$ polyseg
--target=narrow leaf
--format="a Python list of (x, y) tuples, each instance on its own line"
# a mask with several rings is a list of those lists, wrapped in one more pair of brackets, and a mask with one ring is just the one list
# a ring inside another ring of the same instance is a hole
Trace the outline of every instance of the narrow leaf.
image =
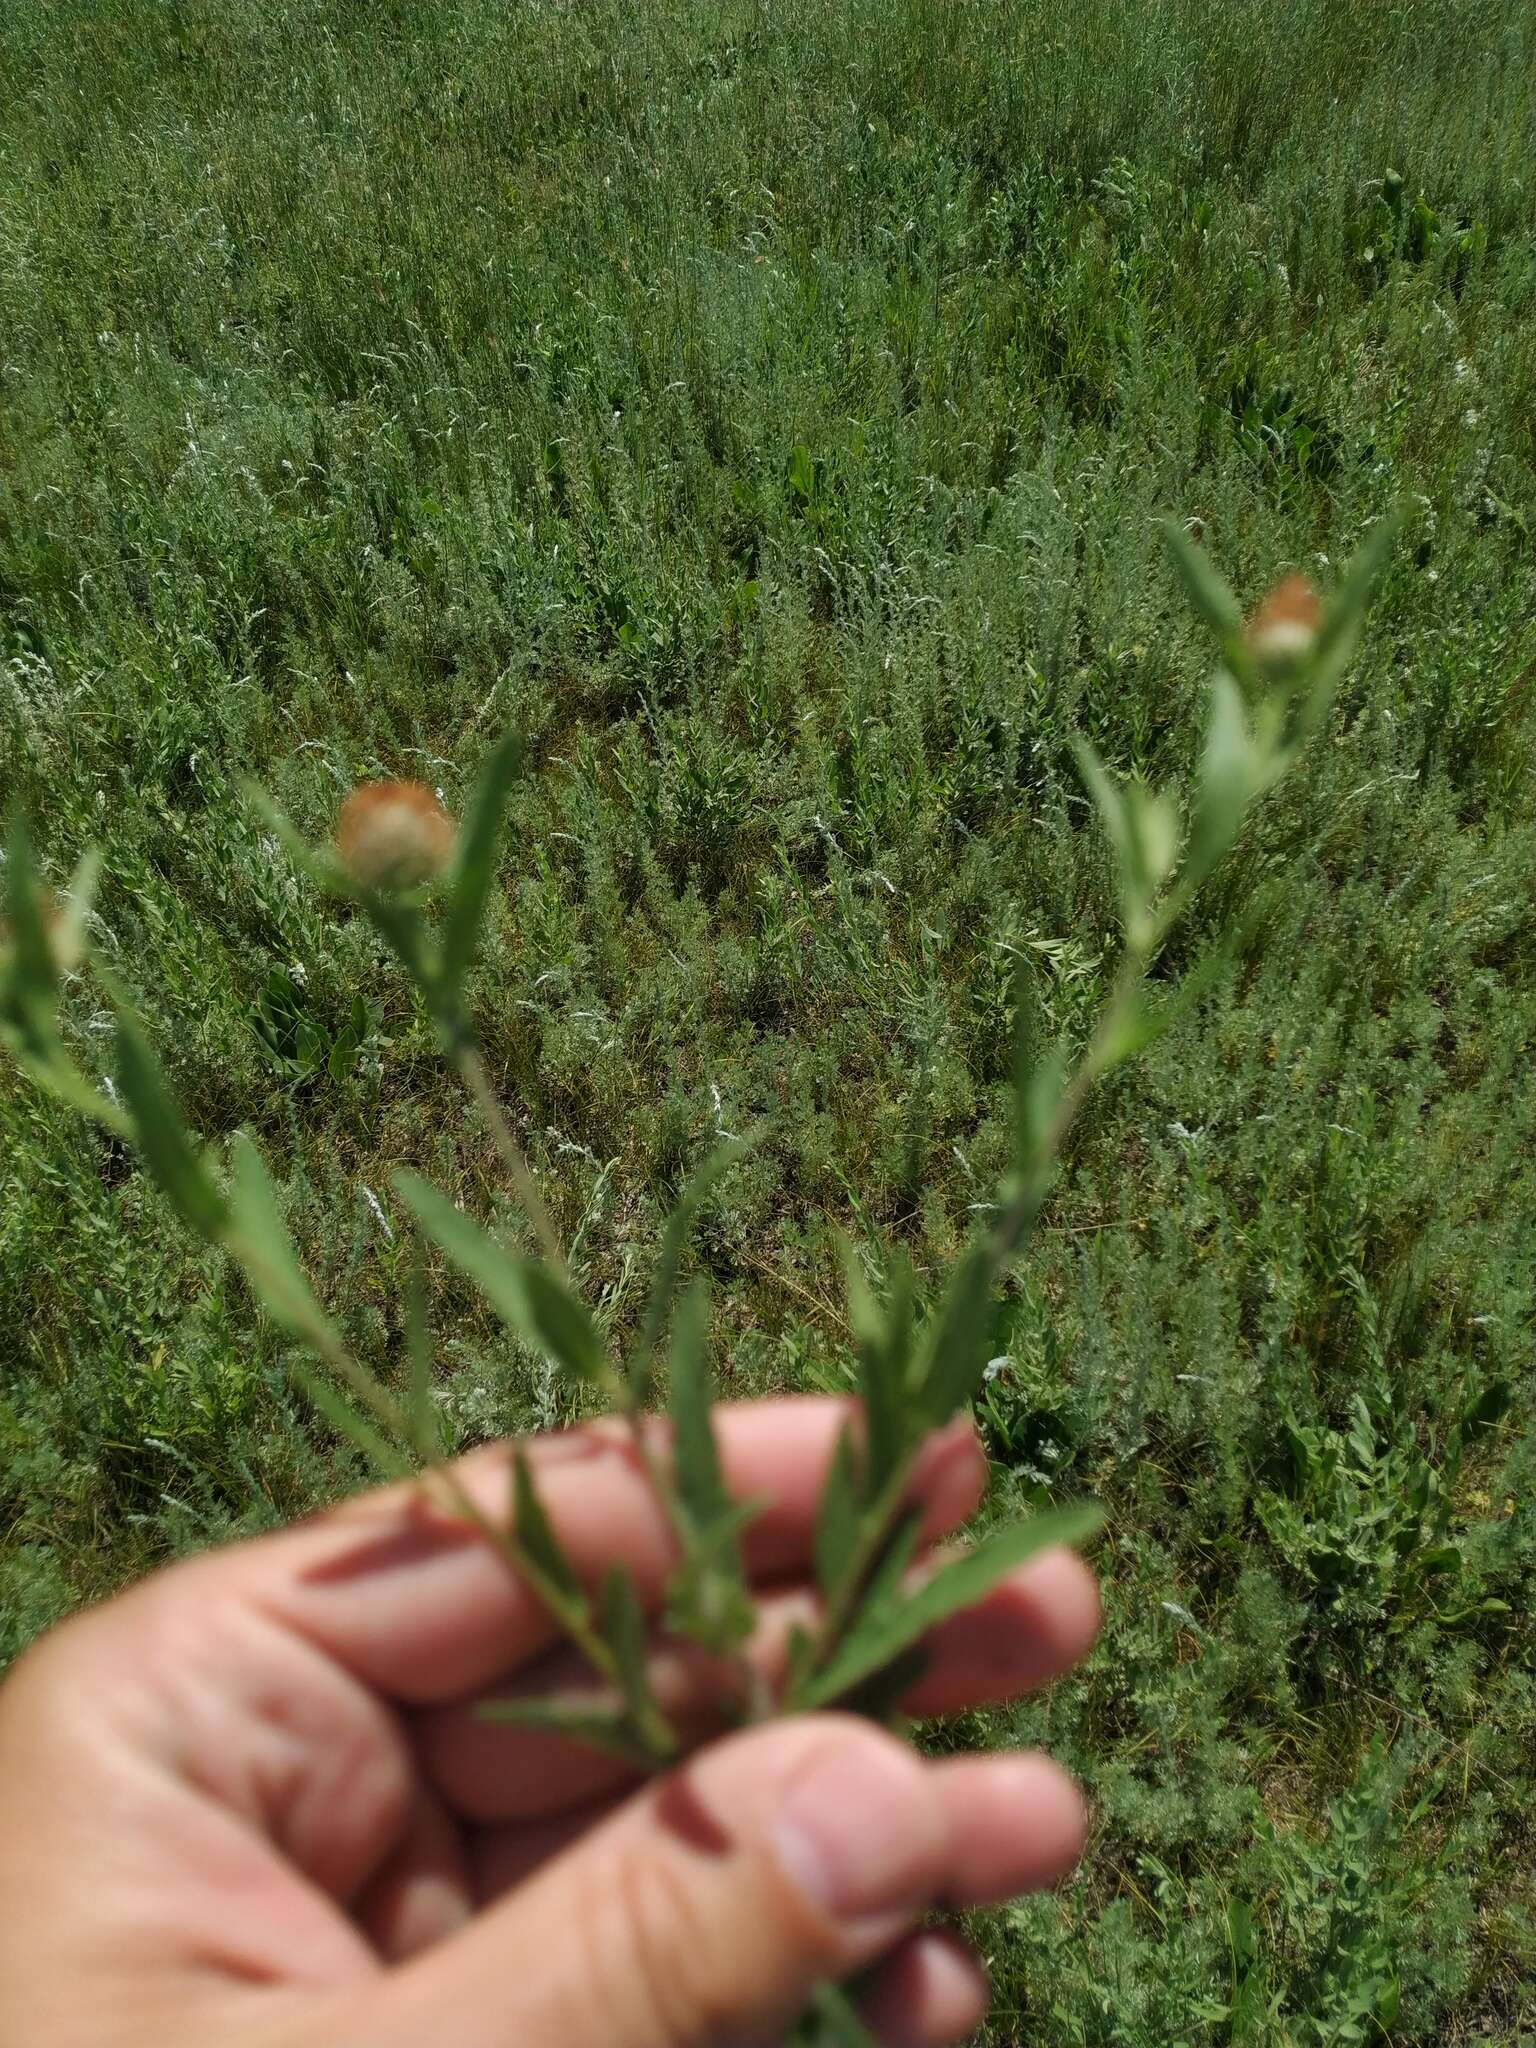
[(425, 1459), (432, 1460), (442, 1453), (438, 1417), (433, 1395), (433, 1347), (428, 1315), (425, 1270), (422, 1248), (417, 1240), (407, 1291), (407, 1348), (410, 1372), (406, 1409), (418, 1452)]
[(944, 1566), (905, 1599), (868, 1599), (857, 1622), (829, 1663), (812, 1679), (796, 1704), (804, 1710), (824, 1707), (853, 1691), (954, 1613), (978, 1604), (1002, 1579), (1040, 1551), (1057, 1543), (1081, 1543), (1101, 1525), (1102, 1513), (1095, 1507), (1077, 1507), (1051, 1511), (1000, 1529), (967, 1554)]
[(994, 1255), (987, 1238), (977, 1239), (955, 1268), (930, 1340), (926, 1367), (917, 1398), (923, 1420), (927, 1427), (941, 1427), (972, 1397), (991, 1352), (991, 1339), (996, 1319)]
[(695, 1531), (704, 1533), (733, 1511), (733, 1503), (724, 1486), (711, 1416), (712, 1392), (707, 1357), (709, 1298), (707, 1282), (700, 1276), (688, 1290), (678, 1315), (671, 1357), (670, 1411), (673, 1427), (674, 1474), (679, 1496)]
[(857, 1453), (851, 1423), (842, 1429), (822, 1490), (815, 1533), (815, 1567), (818, 1586), (829, 1601), (838, 1599), (857, 1554), (861, 1523)]
[(453, 998), (458, 995), (475, 952), (495, 871), (500, 829), (505, 807), (522, 759), (521, 735), (510, 730), (486, 756), (465, 823), (461, 829), (441, 945), (441, 969), (444, 986)]
[(44, 1004), (50, 1016), (54, 1008), (58, 977), (56, 953), (49, 940), (42, 912), (42, 897), (25, 813), (18, 807), (12, 815), (5, 866), (10, 939), (12, 985), (24, 1002)]
[(1213, 678), (1210, 715), (1199, 773), (1198, 789), (1186, 862), (1186, 872), (1193, 883), (1208, 874), (1236, 838), (1247, 806), (1258, 787), (1262, 776), (1239, 685), (1229, 671), (1222, 667)]
[(176, 1104), (138, 1024), (127, 1011), (118, 1014), (116, 1038), (119, 1085), (134, 1122), (137, 1143), (149, 1171), (185, 1221), (211, 1243), (221, 1243), (229, 1221), (229, 1211), (214, 1182), (193, 1147)]
[(628, 1378), (630, 1405), (637, 1410), (644, 1408), (649, 1398), (655, 1355), (661, 1342), (672, 1307), (682, 1255), (695, 1218), (711, 1187), (746, 1148), (740, 1141), (732, 1141), (715, 1149), (692, 1175), (676, 1208), (668, 1218), (658, 1254), (640, 1337), (631, 1359)]
[(545, 1266), (512, 1255), (430, 1183), (404, 1169), (393, 1176), (393, 1185), (428, 1235), (479, 1288), (495, 1311), (514, 1333), (577, 1378), (603, 1381), (612, 1374), (599, 1335), (587, 1310)]
[(1079, 737), (1073, 741), (1073, 751), (1086, 789), (1095, 806), (1116, 858), (1117, 871), (1123, 883), (1128, 876), (1132, 865), (1130, 830), (1121, 793), (1097, 752), (1086, 739)]
[(850, 1323), (854, 1331), (860, 1388), (865, 1412), (865, 1456), (861, 1461), (850, 1456), (847, 1477), (851, 1497), (875, 1496), (898, 1462), (906, 1437), (904, 1422), (908, 1396), (906, 1377), (910, 1355), (912, 1310), (912, 1275), (909, 1261), (892, 1261), (893, 1286), (889, 1307), (884, 1313), (872, 1294), (855, 1249), (845, 1241), (841, 1244)]
[(519, 1561), (539, 1594), (559, 1619), (573, 1614), (585, 1620), (589, 1603), (576, 1573), (550, 1523), (538, 1495), (523, 1450), (517, 1448), (513, 1460), (513, 1529), (519, 1552)]
[(655, 1699), (649, 1672), (647, 1624), (633, 1580), (625, 1568), (615, 1565), (605, 1574), (599, 1612), (599, 1631), (613, 1654), (616, 1679), (624, 1698), (629, 1721), (649, 1751), (664, 1754), (677, 1749), (677, 1737)]
[(254, 1142), (245, 1132), (237, 1132), (231, 1143), (230, 1215), (224, 1241), (263, 1305), (279, 1324), (323, 1351), (340, 1349), (341, 1341), (315, 1297), (300, 1266), (278, 1206), (273, 1186)]
[(301, 1362), (294, 1361), (288, 1368), (312, 1404), (340, 1435), (349, 1440), (369, 1461), (381, 1478), (395, 1480), (408, 1476), (412, 1469), (409, 1459), (398, 1449), (322, 1375)]
[(1163, 531), (1185, 590), (1198, 615), (1224, 645), (1241, 631), (1242, 613), (1236, 597), (1215, 568), (1206, 550), (1195, 543), (1182, 522), (1170, 518), (1162, 522)]
[(571, 1700), (547, 1695), (485, 1701), (475, 1709), (477, 1719), (523, 1728), (581, 1743), (641, 1769), (652, 1769), (659, 1760), (635, 1732), (623, 1705)]

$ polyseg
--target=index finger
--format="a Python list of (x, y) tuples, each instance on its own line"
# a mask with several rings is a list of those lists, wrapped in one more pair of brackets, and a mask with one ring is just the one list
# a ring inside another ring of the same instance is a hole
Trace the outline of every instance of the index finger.
[[(200, 1598), (240, 1598), (307, 1639), (367, 1684), (407, 1705), (441, 1703), (490, 1685), (548, 1649), (561, 1634), (537, 1597), (485, 1537), (415, 1483), (383, 1489), (318, 1520), (180, 1568), (203, 1579)], [(525, 1448), (544, 1509), (580, 1578), (594, 1588), (613, 1564), (625, 1566), (647, 1605), (659, 1601), (677, 1552), (665, 1513), (623, 1429), (601, 1424), (532, 1440)], [(748, 1573), (760, 1584), (802, 1576), (810, 1562), (819, 1496), (851, 1404), (834, 1398), (804, 1397), (719, 1406), (715, 1414), (722, 1469), (733, 1496), (763, 1503), (743, 1542)], [(931, 1438), (919, 1460), (910, 1497), (921, 1507), (928, 1541), (955, 1527), (972, 1513), (985, 1483), (985, 1461), (968, 1420)], [(498, 1443), (458, 1461), (457, 1475), (489, 1521), (504, 1527), (510, 1513), (512, 1446)]]

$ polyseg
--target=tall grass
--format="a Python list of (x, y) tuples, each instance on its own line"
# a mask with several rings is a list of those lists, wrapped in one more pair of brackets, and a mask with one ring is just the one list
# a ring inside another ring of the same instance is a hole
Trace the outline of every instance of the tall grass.
[[(239, 790), (254, 775), (317, 835), (359, 775), (423, 774), (457, 802), (493, 734), (516, 720), (535, 753), (474, 1004), (492, 1066), (590, 1289), (622, 1328), (660, 1218), (712, 1136), (766, 1120), (770, 1138), (712, 1199), (699, 1243), (720, 1303), (722, 1378), (740, 1392), (841, 1380), (835, 1227), (893, 1233), (935, 1274), (999, 1166), (1013, 954), (1034, 951), (1054, 1024), (1091, 1017), (1114, 958), (1111, 886), (1068, 747), (1083, 729), (1114, 765), (1161, 777), (1192, 755), (1205, 670), (1152, 522), (1188, 516), (1243, 590), (1296, 563), (1323, 581), (1389, 501), (1414, 509), (1324, 758), (1253, 829), (1210, 917), (1248, 912), (1248, 939), (1202, 1014), (1094, 1111), (1017, 1295), (983, 1415), (1005, 1496), (1094, 1487), (1114, 1515), (1106, 1646), (1082, 1681), (967, 1735), (1046, 1738), (1090, 1779), (1099, 1840), (1075, 1888), (993, 1924), (1002, 2043), (1511, 2042), (1532, 2022), (1531, 1375), (1533, 855), (1529, 778), (1536, 499), (1536, 18), (1515, 0), (1031, 6), (961, 0), (541, 5), (32, 2), (0, 24), (0, 758), (57, 875), (88, 839), (107, 848), (101, 933), (203, 1132), (250, 1125), (282, 1172), (291, 1221), (359, 1353), (395, 1369), (393, 1165), (481, 1194), (498, 1176), (370, 936), (299, 890)], [(0, 1645), (174, 1551), (274, 1521), (350, 1483), (349, 1457), (289, 1403), (272, 1339), (129, 1163), (0, 1075)], [(559, 1418), (562, 1398), (439, 1274), (437, 1320), (459, 1319), (440, 1398), (460, 1439)], [(1468, 1408), (1503, 1386), (1510, 1413), (1459, 1429)]]

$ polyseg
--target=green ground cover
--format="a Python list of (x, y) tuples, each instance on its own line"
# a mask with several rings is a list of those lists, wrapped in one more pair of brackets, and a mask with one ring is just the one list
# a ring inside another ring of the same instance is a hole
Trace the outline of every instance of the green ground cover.
[[(1001, 1162), (1013, 961), (1028, 953), (1058, 1029), (1092, 1017), (1117, 946), (1110, 872), (1070, 753), (1073, 733), (1159, 782), (1187, 769), (1199, 741), (1207, 659), (1154, 528), (1186, 517), (1247, 595), (1297, 565), (1324, 583), (1388, 505), (1409, 518), (1329, 735), (1252, 826), (1167, 968), (1240, 913), (1248, 936), (1203, 1008), (1097, 1100), (1005, 1316), (1006, 1354), (981, 1409), (1003, 1501), (1094, 1493), (1106, 1503), (1107, 1634), (1089, 1669), (1049, 1698), (936, 1737), (1043, 1740), (1083, 1775), (1097, 1804), (1093, 1852), (1066, 1891), (981, 1924), (998, 1987), (994, 2044), (1516, 2044), (1536, 2031), (1536, 1580), (1533, 697), (1536, 651), (1536, 17), (1522, 0), (1120, 0), (664, 0), (370, 0), (31, 0), (0, 23), (0, 774), (58, 878), (88, 842), (106, 855), (98, 933), (202, 1134), (259, 1136), (320, 1289), (370, 1363), (397, 1371), (408, 1236), (388, 1176), (409, 1162), (484, 1211), (499, 1186), (495, 1155), (372, 935), (300, 884), (241, 792), (254, 775), (316, 836), (356, 778), (419, 774), (459, 802), (494, 736), (515, 721), (531, 751), (474, 1004), (491, 1068), (604, 1316), (628, 1324), (667, 1205), (718, 1131), (763, 1133), (702, 1218), (727, 1392), (842, 1385), (847, 1369), (835, 1231), (902, 1241), (935, 1289)], [(362, 1477), (285, 1381), (282, 1343), (122, 1153), (5, 1071), (0, 1087), (0, 1652), (159, 1559), (290, 1516)], [(565, 1399), (441, 1270), (445, 1420), (460, 1442), (560, 1418)], [(84, 980), (69, 1015), (89, 1061), (104, 1007)]]

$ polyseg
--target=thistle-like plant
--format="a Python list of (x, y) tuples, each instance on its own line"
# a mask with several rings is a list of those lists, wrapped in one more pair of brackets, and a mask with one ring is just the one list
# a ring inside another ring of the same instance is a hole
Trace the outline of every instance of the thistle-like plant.
[[(574, 1287), (553, 1219), (499, 1104), (479, 1052), (463, 994), (495, 880), (501, 823), (521, 762), (515, 734), (490, 752), (462, 828), (417, 783), (368, 784), (346, 802), (332, 849), (315, 850), (259, 795), (274, 830), (315, 885), (366, 915), (413, 983), (443, 1050), (481, 1111), (543, 1256), (532, 1259), (406, 1169), (394, 1181), (423, 1236), (471, 1281), (515, 1336), (618, 1413), (672, 1523), (676, 1553), (661, 1620), (668, 1633), (705, 1647), (735, 1679), (731, 1705), (742, 1720), (833, 1706), (891, 1719), (920, 1669), (929, 1632), (1047, 1544), (1085, 1540), (1099, 1520), (1092, 1506), (1063, 1507), (996, 1530), (970, 1550), (919, 1573), (911, 1481), (922, 1442), (969, 1405), (988, 1360), (1003, 1271), (1026, 1248), (1057, 1175), (1066, 1137), (1092, 1090), (1187, 1011), (1210, 976), (1199, 967), (1151, 1001), (1147, 974), (1199, 888), (1234, 844), (1250, 806), (1285, 773), (1323, 722), (1354, 646), (1394, 521), (1376, 527), (1328, 605), (1299, 577), (1278, 585), (1250, 618), (1180, 526), (1168, 539), (1193, 604), (1218, 645), (1206, 737), (1189, 799), (1114, 778), (1086, 743), (1077, 760), (1113, 852), (1124, 944), (1117, 975), (1085, 1044), (1045, 1043), (1027, 970), (1017, 979), (1011, 1161), (987, 1218), (929, 1308), (906, 1257), (891, 1253), (881, 1300), (851, 1255), (845, 1263), (859, 1394), (825, 1484), (814, 1543), (820, 1619), (793, 1635), (781, 1679), (770, 1684), (748, 1653), (757, 1615), (740, 1541), (754, 1511), (725, 1490), (711, 1420), (708, 1286), (701, 1276), (679, 1294), (691, 1219), (741, 1147), (728, 1144), (701, 1164), (663, 1232), (639, 1329), (620, 1351)], [(527, 1460), (514, 1451), (508, 1515), (487, 1517), (443, 1458), (432, 1392), (433, 1354), (419, 1287), (412, 1290), (407, 1384), (397, 1392), (356, 1356), (306, 1278), (253, 1141), (236, 1132), (222, 1161), (193, 1141), (132, 1009), (86, 944), (95, 862), (88, 854), (61, 900), (42, 887), (24, 821), (16, 819), (7, 856), (10, 931), (0, 966), (0, 1035), (36, 1082), (132, 1144), (186, 1225), (235, 1259), (265, 1311), (315, 1358), (293, 1368), (318, 1410), (390, 1477), (413, 1472), (508, 1558), (591, 1666), (596, 1682), (579, 1696), (516, 1700), (486, 1711), (574, 1736), (653, 1770), (673, 1762), (683, 1743), (649, 1680), (646, 1616), (631, 1577), (616, 1568), (597, 1589), (583, 1583), (550, 1524)], [(60, 1014), (64, 984), (90, 960), (116, 1010), (116, 1082), (99, 1082), (77, 1061)], [(818, 2010), (828, 2038), (859, 2038), (850, 2006), (830, 1987)], [(665, 1378), (668, 1421), (653, 1418), (653, 1392)]]

